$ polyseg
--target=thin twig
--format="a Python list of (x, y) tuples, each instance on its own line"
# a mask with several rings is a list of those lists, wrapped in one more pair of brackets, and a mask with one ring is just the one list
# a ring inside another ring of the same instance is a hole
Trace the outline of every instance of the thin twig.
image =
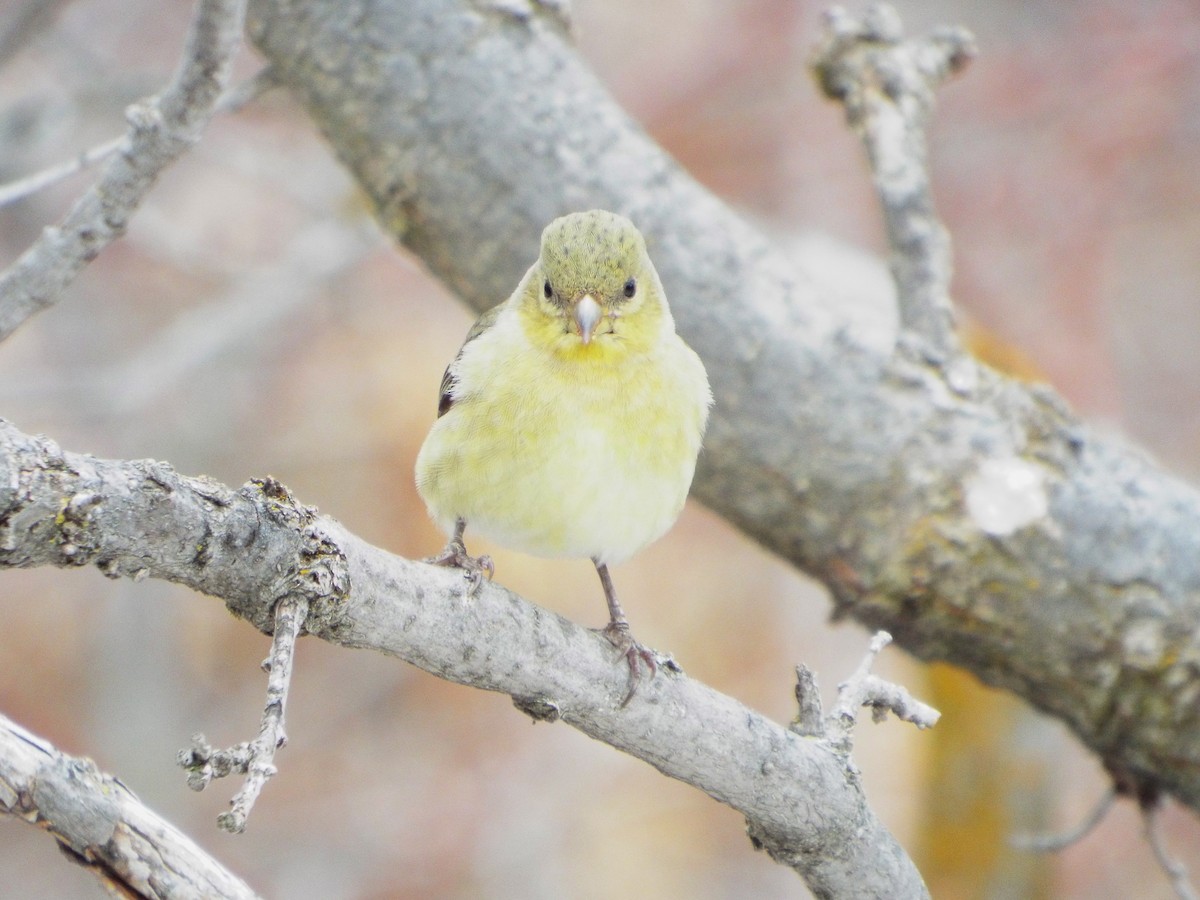
[(267, 701), (258, 737), (252, 743), (255, 752), (250, 764), (246, 781), (231, 802), (231, 810), (219, 817), (218, 824), (225, 832), (238, 833), (243, 831), (250, 812), (267, 781), (277, 771), (273, 763), (275, 752), (287, 743), (284, 721), (287, 696), (294, 664), (296, 642), (302, 630), (308, 611), (308, 599), (301, 597), (289, 597), (280, 602), (276, 609), (276, 625), (270, 657), (263, 664), (268, 674)]
[(888, 711), (922, 729), (932, 727), (941, 716), (938, 711), (914, 698), (905, 688), (871, 674), (871, 668), (877, 656), (892, 640), (891, 635), (881, 630), (871, 638), (867, 653), (853, 674), (838, 686), (838, 697), (833, 709), (827, 717), (823, 717), (814, 674), (805, 666), (798, 666), (795, 692), (799, 711), (789, 729), (804, 736), (824, 738), (842, 757), (848, 757), (852, 748), (852, 736), (859, 708), (871, 706), (875, 722), (883, 721)]
[[(277, 258), (240, 272), (225, 289), (208, 302), (191, 308), (151, 336), (144, 346), (112, 364), (67, 374), (49, 370), (29, 373), (27, 378), (0, 381), (0, 404), (16, 398), (35, 403), (70, 394), (92, 415), (133, 416), (170, 393), (222, 354), (233, 352), (269, 353), (279, 335), (287, 333), (282, 324), (293, 320), (341, 275), (375, 249), (379, 234), (326, 218), (315, 221), (294, 234)], [(156, 230), (155, 239), (170, 243), (173, 222), (167, 220)], [(142, 214), (155, 212), (148, 206)]]
[(1186, 867), (1172, 855), (1166, 846), (1161, 831), (1161, 805), (1157, 804), (1142, 808), (1144, 833), (1157, 861), (1170, 880), (1172, 886), (1179, 900), (1197, 900), (1198, 896), (1190, 881)]
[(874, 721), (881, 721), (889, 711), (923, 729), (934, 726), (941, 716), (937, 710), (915, 699), (906, 689), (871, 674), (871, 668), (878, 655), (893, 639), (887, 631), (878, 631), (871, 639), (867, 653), (853, 674), (839, 685), (837, 701), (827, 720), (826, 733), (831, 744), (841, 753), (848, 754), (852, 746), (852, 734), (859, 708), (872, 706)]
[(235, 114), (267, 92), (280, 85), (277, 71), (272, 65), (268, 64), (257, 71), (254, 75), (231, 87), (221, 95), (214, 112), (221, 114)]
[(1083, 839), (1104, 819), (1118, 797), (1118, 791), (1111, 787), (1078, 825), (1064, 832), (1056, 834), (1025, 834), (1013, 835), (1008, 842), (1016, 849), (1047, 853), (1059, 852)]
[(240, 43), (244, 17), (244, 0), (199, 0), (186, 40), (184, 56), (175, 75), (161, 95), (130, 106), (126, 114), (130, 128), (122, 143), (122, 152), (110, 157), (98, 181), (75, 204), (58, 227), (47, 227), (39, 238), (0, 278), (0, 340), (5, 338), (30, 316), (54, 303), (83, 267), (124, 231), (130, 217), (155, 182), (159, 173), (197, 141), (227, 83), (234, 54)]
[[(1059, 852), (1073, 845), (1091, 833), (1106, 816), (1122, 792), (1114, 785), (1103, 796), (1081, 823), (1066, 832), (1055, 835), (1015, 835), (1010, 840), (1010, 844), (1017, 849), (1039, 852)], [(1172, 856), (1165, 844), (1161, 833), (1160, 804), (1154, 801), (1141, 803), (1141, 810), (1145, 837), (1159, 865), (1170, 880), (1173, 889), (1180, 900), (1198, 900), (1198, 896), (1190, 881), (1187, 870), (1181, 862)]]
[(246, 774), (246, 780), (231, 801), (231, 809), (218, 817), (218, 827), (229, 833), (243, 833), (251, 810), (266, 783), (278, 771), (273, 762), (275, 752), (286, 744), (285, 715), (287, 698), (294, 661), (296, 643), (308, 615), (308, 598), (292, 596), (278, 602), (275, 611), (275, 627), (271, 651), (262, 668), (268, 672), (267, 697), (259, 732), (255, 739), (223, 750), (214, 750), (200, 734), (193, 736), (193, 747), (179, 752), (177, 762), (189, 772), (187, 783), (194, 790), (203, 790), (211, 781), (233, 774)]
[(948, 357), (958, 354), (953, 310), (949, 295), (952, 261), (950, 236), (935, 212), (929, 176), (926, 129), (934, 101), (934, 89), (971, 59), (975, 52), (972, 35), (962, 29), (942, 29), (926, 40), (904, 40), (900, 19), (891, 5), (873, 5), (860, 20), (836, 7), (827, 12), (827, 34), (812, 64), (825, 95), (843, 103), (848, 121), (865, 145), (885, 221), (902, 325), (912, 334), (920, 335), (939, 356)]
[(0, 208), (22, 200), (44, 189), (60, 182), (103, 160), (126, 143), (127, 137), (123, 135), (108, 140), (85, 150), (72, 159), (50, 166), (29, 175), (0, 186)]
[[(128, 135), (122, 135), (96, 145), (82, 152), (72, 159), (50, 166), (29, 175), (0, 186), (0, 208), (27, 198), (35, 193), (62, 181), (105, 159), (124, 145), (128, 139)], [(221, 113), (237, 112), (277, 83), (273, 67), (266, 66), (253, 76), (230, 89), (222, 97), (215, 111)]]

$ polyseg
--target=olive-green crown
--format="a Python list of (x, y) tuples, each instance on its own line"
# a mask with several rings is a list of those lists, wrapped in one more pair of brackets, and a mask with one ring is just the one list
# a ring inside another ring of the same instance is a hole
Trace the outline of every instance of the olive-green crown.
[(601, 209), (562, 216), (552, 222), (543, 230), (541, 248), (542, 273), (559, 299), (568, 301), (584, 293), (591, 293), (612, 300), (622, 297), (626, 282), (631, 278), (640, 279), (646, 259), (645, 241), (636, 227), (625, 217)]

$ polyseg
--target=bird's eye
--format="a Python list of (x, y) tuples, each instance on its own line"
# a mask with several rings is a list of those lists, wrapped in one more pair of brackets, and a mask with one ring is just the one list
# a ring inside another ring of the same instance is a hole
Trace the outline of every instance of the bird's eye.
[(635, 295), (637, 286), (635, 279), (631, 277), (624, 283), (624, 296), (627, 298), (631, 298)]
[(545, 298), (549, 299), (553, 296), (553, 291), (550, 283), (547, 279), (544, 283), (543, 289)]

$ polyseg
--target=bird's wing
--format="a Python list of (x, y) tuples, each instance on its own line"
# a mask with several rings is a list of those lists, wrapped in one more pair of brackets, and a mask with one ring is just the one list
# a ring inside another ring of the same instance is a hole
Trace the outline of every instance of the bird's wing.
[(473, 340), (488, 330), (494, 323), (505, 303), (501, 303), (484, 312), (476, 321), (469, 331), (462, 346), (453, 360), (447, 367), (441, 381), (438, 408), (438, 418), (450, 410), (453, 404), (453, 390), (456, 383), (455, 372), (456, 364), (462, 355), (463, 349)]

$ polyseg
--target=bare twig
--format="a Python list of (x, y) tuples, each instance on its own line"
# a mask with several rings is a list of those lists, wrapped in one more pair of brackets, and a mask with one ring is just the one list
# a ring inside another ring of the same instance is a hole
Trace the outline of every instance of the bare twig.
[(1070, 847), (1088, 835), (1105, 818), (1118, 796), (1118, 791), (1114, 788), (1110, 788), (1077, 826), (1058, 834), (1023, 834), (1013, 835), (1010, 839), (1010, 845), (1017, 849), (1035, 852), (1054, 853)]
[(1174, 857), (1166, 846), (1161, 831), (1161, 804), (1156, 803), (1141, 808), (1145, 837), (1153, 852), (1158, 863), (1168, 877), (1179, 900), (1197, 900), (1198, 895), (1191, 883), (1186, 867)]
[(903, 327), (925, 339), (939, 355), (952, 356), (957, 350), (949, 288), (952, 266), (951, 241), (934, 208), (928, 171), (928, 152), (925, 132), (934, 101), (934, 89), (951, 74), (961, 69), (974, 55), (973, 38), (964, 29), (944, 29), (925, 39), (904, 41), (899, 17), (890, 5), (876, 4), (859, 20), (837, 7), (827, 13), (827, 35), (812, 64), (823, 92), (844, 105), (848, 121), (864, 143), (884, 215)]
[[(39, 191), (58, 183), (105, 159), (123, 146), (128, 139), (125, 134), (96, 145), (82, 152), (72, 159), (50, 166), (22, 178), (0, 185), (0, 208), (24, 199)], [(230, 113), (238, 111), (276, 84), (272, 68), (268, 65), (250, 78), (227, 91), (218, 103), (215, 112)]]
[(877, 656), (893, 640), (887, 632), (879, 631), (872, 638), (866, 655), (850, 678), (839, 685), (837, 702), (829, 715), (824, 717), (814, 674), (806, 665), (798, 666), (795, 693), (799, 709), (790, 729), (803, 736), (822, 738), (841, 755), (848, 756), (852, 747), (852, 735), (859, 709), (867, 705), (872, 708), (874, 721), (881, 722), (889, 711), (922, 729), (932, 727), (941, 716), (938, 711), (912, 697), (906, 689), (871, 674), (871, 668)]
[[(64, 375), (51, 370), (31, 373), (29, 378), (0, 381), (0, 403), (18, 396), (33, 403), (58, 395), (71, 395), (91, 414), (125, 416), (134, 415), (170, 393), (219, 355), (237, 350), (261, 354), (270, 352), (275, 338), (287, 332), (282, 323), (295, 319), (341, 275), (377, 247), (378, 233), (348, 226), (343, 222), (322, 216), (293, 235), (278, 257), (235, 274), (227, 288), (202, 304), (192, 307), (150, 336), (144, 345), (117, 362)], [(171, 243), (170, 220), (157, 230), (156, 238)]]
[(215, 108), (215, 113), (226, 114), (235, 114), (267, 92), (279, 86), (279, 81), (275, 68), (268, 64), (257, 71), (254, 75), (231, 87), (222, 94)]
[(115, 896), (154, 898), (216, 897), (245, 900), (257, 897), (251, 889), (171, 825), (146, 807), (117, 779), (100, 771), (91, 760), (67, 755), (0, 715), (0, 811), (50, 832), (69, 856), (94, 873)]
[(0, 208), (21, 200), (76, 174), (88, 167), (105, 159), (125, 143), (126, 137), (122, 136), (109, 140), (83, 151), (74, 158), (43, 169), (32, 174), (0, 186)]
[(882, 721), (889, 710), (902, 720), (910, 722), (922, 729), (933, 727), (941, 716), (938, 711), (912, 697), (906, 689), (871, 674), (871, 668), (878, 655), (892, 640), (891, 635), (880, 630), (871, 639), (867, 653), (849, 679), (839, 685), (837, 701), (826, 722), (826, 738), (839, 753), (848, 754), (852, 746), (852, 736), (859, 708), (871, 706), (874, 722)]
[[(1173, 889), (1180, 900), (1197, 900), (1198, 896), (1190, 881), (1188, 873), (1183, 864), (1171, 854), (1164, 841), (1161, 832), (1161, 800), (1156, 796), (1139, 798), (1145, 838), (1159, 865), (1170, 880)], [(1090, 834), (1106, 816), (1123, 792), (1117, 784), (1107, 790), (1100, 800), (1078, 825), (1060, 834), (1039, 835), (1035, 834), (1014, 835), (1010, 840), (1010, 844), (1017, 849), (1050, 853), (1059, 852), (1072, 846)]]
[(154, 183), (159, 173), (197, 141), (229, 77), (232, 58), (240, 42), (245, 0), (198, 0), (181, 64), (163, 94), (131, 106), (127, 112), (130, 129), (122, 143), (121, 152), (110, 159), (97, 183), (75, 204), (59, 226), (45, 229), (40, 238), (0, 277), (0, 341), (7, 337), (28, 317), (54, 303), (82, 267), (125, 230), (129, 218)]
[(187, 783), (194, 790), (201, 791), (213, 780), (236, 773), (248, 775), (244, 783), (231, 802), (231, 809), (218, 817), (218, 827), (230, 833), (243, 833), (249, 815), (265, 783), (278, 772), (273, 763), (275, 752), (287, 743), (284, 721), (288, 691), (293, 669), (296, 643), (308, 614), (308, 599), (303, 597), (288, 597), (276, 604), (275, 627), (271, 652), (262, 665), (268, 676), (267, 697), (259, 733), (255, 739), (223, 750), (214, 750), (200, 734), (194, 736), (192, 749), (180, 751), (177, 760), (180, 766), (189, 772)]

